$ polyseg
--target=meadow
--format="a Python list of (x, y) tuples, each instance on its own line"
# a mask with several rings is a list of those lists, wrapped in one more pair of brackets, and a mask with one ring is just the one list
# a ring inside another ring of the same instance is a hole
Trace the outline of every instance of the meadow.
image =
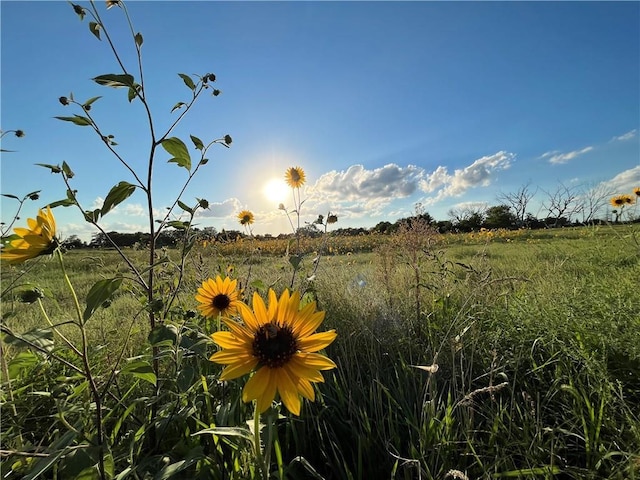
[[(613, 225), (532, 231), (488, 231), (442, 235), (417, 222), (394, 234), (302, 239), (300, 260), (293, 269), (286, 240), (197, 243), (184, 263), (179, 249), (157, 250), (157, 290), (163, 321), (152, 331), (145, 316), (150, 305), (127, 281), (130, 270), (116, 251), (84, 249), (64, 252), (65, 265), (80, 298), (88, 297), (94, 282), (121, 276), (124, 284), (96, 309), (86, 325), (94, 378), (103, 390), (103, 426), (109, 447), (108, 478), (255, 478), (259, 473), (253, 465), (252, 409), (240, 399), (245, 380), (219, 381), (221, 366), (207, 359), (217, 348), (208, 335), (224, 326), (197, 313), (196, 290), (204, 280), (220, 275), (237, 279), (246, 299), (252, 294), (295, 287), (327, 315), (320, 330), (335, 329), (338, 337), (324, 352), (338, 367), (324, 373), (324, 383), (315, 384), (317, 401), (303, 403), (300, 417), (274, 407), (268, 411), (263, 440), (271, 478), (309, 479), (471, 479), (506, 478), (631, 479), (640, 477), (640, 231), (638, 225)], [(86, 377), (71, 369), (78, 359), (60, 337), (79, 342), (79, 329), (69, 321), (74, 306), (55, 260), (41, 257), (15, 270), (3, 269), (2, 478), (98, 478), (90, 445), (93, 433), (88, 418), (95, 411)], [(149, 252), (143, 248), (126, 252), (134, 264), (145, 265)], [(39, 299), (25, 302), (24, 292), (38, 287)], [(157, 433), (150, 444), (151, 424)], [(45, 310), (52, 325), (42, 320)], [(151, 364), (159, 365), (157, 379)]]
[[(146, 133), (135, 142), (149, 145), (148, 156), (126, 151), (98, 118), (116, 104), (96, 96), (80, 101), (70, 94), (57, 100), (68, 113), (54, 118), (95, 138), (96, 148), (109, 153), (112, 163), (126, 168), (127, 178), (108, 188), (99, 208), (82, 204), (71, 164), (37, 164), (60, 178), (63, 194), (24, 222), (19, 213), (26, 201), (40, 201), (40, 189), (24, 195), (2, 192), (17, 207), (12, 218), (3, 218), (1, 261), (1, 393), (0, 470), (3, 479), (107, 480), (228, 479), (400, 480), (526, 478), (591, 479), (634, 479), (640, 477), (640, 227), (634, 220), (640, 188), (611, 197), (613, 224), (537, 230), (480, 230), (466, 234), (439, 234), (418, 203), (415, 216), (401, 221), (394, 233), (342, 236), (332, 233), (339, 216), (331, 211), (303, 228), (304, 221), (319, 212), (303, 211), (306, 177), (303, 167), (291, 166), (283, 174), (294, 204), (279, 206), (293, 229), (288, 239), (260, 239), (253, 235), (254, 212), (246, 209), (234, 214), (245, 232), (235, 241), (205, 241), (193, 227), (201, 211), (211, 208), (208, 199), (185, 200), (187, 188), (206, 166), (214, 147), (230, 148), (234, 139), (228, 134), (204, 141), (193, 134), (176, 137), (193, 107), (207, 96), (211, 102), (220, 95), (215, 74), (178, 74), (185, 89), (170, 112), (156, 113), (151, 77), (143, 77), (143, 35), (135, 29), (124, 1), (91, 2), (67, 6), (111, 60), (92, 81), (93, 90), (118, 91), (134, 106)], [(103, 219), (136, 192), (144, 197), (148, 229), (133, 248), (121, 247)], [(111, 249), (66, 249), (54, 216), (57, 207), (75, 208)], [(181, 172), (170, 207), (157, 219), (159, 161)], [(564, 209), (554, 217), (553, 226), (571, 223)], [(176, 240), (170, 249), (158, 241), (163, 233)], [(101, 161), (90, 170), (97, 176), (109, 165)], [(103, 20), (108, 9), (121, 20)], [(1, 131), (23, 138), (24, 130)], [(122, 55), (123, 43), (136, 57)], [(507, 205), (497, 209), (515, 218)], [(110, 21), (124, 22), (112, 30)]]

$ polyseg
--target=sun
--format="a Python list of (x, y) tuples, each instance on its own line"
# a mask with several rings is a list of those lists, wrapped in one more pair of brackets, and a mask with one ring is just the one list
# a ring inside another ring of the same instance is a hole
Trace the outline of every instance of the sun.
[(286, 184), (284, 180), (277, 178), (272, 178), (264, 185), (263, 189), (263, 193), (269, 201), (278, 204), (284, 201), (289, 193), (290, 189)]

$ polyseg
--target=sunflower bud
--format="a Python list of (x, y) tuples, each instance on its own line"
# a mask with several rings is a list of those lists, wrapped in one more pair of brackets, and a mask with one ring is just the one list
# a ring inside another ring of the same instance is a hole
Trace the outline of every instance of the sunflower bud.
[(83, 17), (85, 13), (83, 7), (79, 5), (73, 4), (72, 5), (75, 13), (80, 16)]
[(337, 223), (338, 219), (338, 216), (334, 214), (329, 214), (327, 220), (327, 224), (332, 224)]
[(63, 96), (62, 96), (60, 97), (59, 98), (59, 102), (64, 106), (70, 105), (69, 104), (69, 99), (67, 97)]
[(16, 130), (15, 132), (15, 136), (19, 138), (26, 136), (23, 130)]
[(220, 90), (216, 89), (214, 89), (212, 93), (214, 97), (215, 96), (218, 96), (221, 92)]
[(224, 140), (225, 144), (230, 145), (232, 142), (233, 141), (231, 136), (227, 134), (227, 135), (224, 136)]
[(44, 297), (43, 292), (37, 288), (27, 290), (20, 292), (20, 302), (28, 304), (31, 304)]

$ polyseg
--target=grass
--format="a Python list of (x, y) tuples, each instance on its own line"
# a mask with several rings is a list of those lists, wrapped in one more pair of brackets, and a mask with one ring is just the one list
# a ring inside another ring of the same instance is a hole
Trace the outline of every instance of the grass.
[[(439, 236), (415, 226), (392, 237), (364, 238), (328, 238), (333, 253), (323, 256), (311, 281), (313, 252), (327, 252), (320, 243), (303, 244), (307, 255), (296, 283), (326, 311), (325, 328), (336, 328), (339, 337), (326, 351), (339, 367), (327, 373), (317, 402), (304, 404), (302, 415), (278, 420), (278, 437), (289, 478), (364, 479), (524, 478), (631, 479), (640, 477), (640, 299), (637, 280), (640, 267), (637, 226), (602, 227)], [(167, 430), (162, 454), (173, 462), (198, 457), (200, 472), (233, 472), (240, 457), (231, 457), (221, 442), (241, 448), (230, 439), (194, 437), (189, 434), (211, 425), (242, 426), (248, 412), (238, 399), (242, 381), (217, 384), (218, 367), (190, 356), (173, 356), (179, 364), (166, 366), (167, 392), (179, 392), (180, 401), (159, 410), (163, 420), (176, 428)], [(247, 292), (272, 286), (277, 290), (290, 286), (291, 267), (274, 244), (263, 244), (256, 255), (255, 244), (209, 245), (195, 251), (186, 267), (185, 288), (177, 293), (177, 304), (185, 311), (195, 308), (194, 291), (204, 278), (232, 270)], [(98, 365), (105, 376), (115, 356), (134, 357), (148, 353), (144, 305), (134, 289), (120, 289), (108, 308), (100, 309), (90, 321), (90, 334)], [(32, 405), (37, 391), (53, 393), (61, 384), (52, 380), (53, 361), (48, 367), (26, 367), (13, 383), (14, 401), (3, 395), (4, 409), (16, 405), (25, 423), (2, 433), (3, 450), (15, 450), (19, 429), (34, 444), (47, 436), (56, 395), (44, 395), (40, 406)], [(126, 271), (113, 252), (71, 251), (64, 258), (81, 299), (96, 280)], [(41, 259), (21, 280), (35, 283), (49, 294), (43, 302), (54, 322), (64, 322), (71, 305), (54, 263)], [(1, 306), (5, 325), (18, 333), (45, 326), (36, 304), (22, 304), (7, 297)], [(118, 413), (121, 423), (113, 444), (116, 472), (125, 469), (127, 455), (116, 451), (123, 431), (135, 435), (136, 419)], [(193, 340), (186, 352), (200, 352), (203, 359), (214, 350), (212, 345), (198, 342), (198, 331), (183, 335)], [(168, 296), (175, 271), (168, 261), (159, 273)], [(5, 344), (2, 355), (14, 367), (23, 349)], [(217, 326), (200, 322), (200, 333), (209, 333)], [(71, 338), (79, 333), (67, 325), (60, 330)], [(136, 261), (145, 264), (145, 252), (131, 252)], [(132, 396), (145, 388), (132, 382)], [(8, 455), (3, 469), (18, 457)]]

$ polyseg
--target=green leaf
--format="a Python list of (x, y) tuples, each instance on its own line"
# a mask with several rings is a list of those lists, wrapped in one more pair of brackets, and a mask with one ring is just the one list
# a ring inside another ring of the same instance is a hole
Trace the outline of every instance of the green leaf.
[(182, 78), (186, 86), (192, 90), (192, 91), (195, 90), (196, 87), (193, 81), (189, 76), (185, 74), (179, 73), (178, 75)]
[(295, 270), (297, 270), (301, 261), (302, 261), (302, 255), (294, 255), (289, 257), (289, 261)]
[(135, 42), (138, 47), (142, 46), (143, 42), (143, 38), (141, 33), (137, 32), (139, 33), (136, 33), (134, 38), (135, 40)]
[(34, 345), (48, 352), (52, 351), (54, 347), (54, 335), (52, 330), (48, 328), (36, 328), (34, 329), (22, 334), (6, 333), (4, 340), (7, 344), (22, 347), (28, 347)]
[(100, 30), (101, 26), (97, 23), (92, 21), (93, 22), (89, 22), (89, 28), (92, 34), (96, 36), (97, 39), (101, 40), (100, 34)]
[(149, 343), (153, 346), (170, 345), (174, 345), (177, 343), (178, 333), (177, 328), (173, 325), (161, 325), (154, 328), (149, 334), (148, 339)]
[(180, 392), (186, 392), (190, 389), (193, 384), (196, 374), (195, 369), (190, 366), (184, 366), (178, 373), (176, 381), (176, 384)]
[(69, 166), (66, 162), (67, 161), (63, 161), (62, 165), (62, 169), (67, 178), (73, 178), (74, 174), (70, 167)]
[(96, 446), (83, 445), (84, 448), (79, 448), (72, 450), (62, 460), (59, 465), (59, 469), (58, 473), (61, 478), (67, 478), (77, 480), (98, 480), (101, 478), (99, 468), (99, 457), (102, 452), (103, 456), (103, 465), (105, 469), (105, 478), (110, 479), (114, 477), (114, 465), (113, 458), (110, 452), (103, 452), (101, 448)]
[(60, 206), (66, 207), (71, 206), (76, 204), (77, 203), (73, 200), (68, 198), (61, 200), (52, 202), (47, 205), (51, 208), (54, 208)]
[(18, 200), (20, 200), (20, 198), (15, 195), (11, 194), (0, 194), (2, 196), (15, 199)]
[(87, 321), (93, 314), (106, 300), (110, 299), (113, 294), (120, 286), (123, 280), (122, 278), (113, 278), (111, 279), (106, 279), (96, 282), (92, 287), (87, 295), (86, 302), (87, 306), (83, 314), (83, 320)]
[(101, 98), (103, 98), (100, 96), (96, 96), (89, 99), (83, 104), (85, 107), (89, 106), (96, 101)]
[(167, 152), (174, 156), (168, 162), (176, 163), (180, 166), (185, 168), (190, 171), (191, 167), (191, 157), (185, 144), (178, 137), (171, 137), (162, 141), (162, 146)]
[(84, 217), (87, 222), (91, 223), (95, 223), (99, 220), (101, 212), (101, 209), (96, 209), (92, 211), (87, 209), (84, 213)]
[(181, 208), (185, 211), (191, 213), (189, 214), (193, 214), (193, 209), (187, 205), (183, 202), (179, 200), (177, 202), (180, 207)]
[(125, 181), (121, 181), (110, 190), (105, 199), (102, 207), (101, 214), (103, 216), (105, 215), (116, 206), (125, 200), (134, 193), (136, 186)]
[(53, 117), (55, 118), (64, 121), (72, 122), (73, 123), (80, 126), (88, 126), (92, 125), (92, 123), (90, 119), (86, 117), (78, 115), (74, 115), (73, 117), (59, 116)]
[(39, 166), (43, 166), (41, 167), (47, 168), (51, 170), (51, 173), (60, 173), (63, 171), (62, 170), (59, 165), (55, 165), (38, 163), (35, 165)]
[(38, 364), (39, 358), (36, 354), (30, 351), (23, 351), (14, 356), (12, 360), (8, 364), (8, 368), (9, 378), (13, 380), (19, 376), (21, 371), (25, 369), (28, 369)]
[(142, 360), (136, 360), (126, 364), (121, 371), (122, 374), (130, 374), (139, 379), (149, 382), (155, 386), (157, 381), (157, 378), (151, 365), (149, 362)]
[(175, 106), (171, 109), (171, 113), (177, 109), (181, 108), (187, 104), (183, 102), (179, 102), (174, 105)]
[[(73, 443), (77, 436), (79, 430), (68, 430), (67, 432), (61, 435), (61, 437), (49, 445), (49, 451), (52, 452), (49, 456), (38, 459), (38, 460), (28, 474), (22, 480), (35, 480), (45, 473), (57, 463), (58, 463), (59, 459), (69, 452), (67, 448)], [(80, 425), (75, 425), (77, 429)]]
[(141, 88), (139, 84), (135, 83), (132, 87), (129, 88), (128, 93), (128, 101), (131, 103), (136, 97), (139, 93)]
[(189, 226), (189, 222), (179, 221), (171, 221), (167, 223), (167, 225), (177, 229), (180, 230), (187, 230)]
[(92, 80), (100, 85), (107, 86), (115, 88), (124, 87), (135, 87), (134, 77), (129, 74), (106, 74), (95, 77)]
[(204, 149), (204, 145), (202, 141), (197, 137), (193, 135), (189, 135), (191, 139), (194, 144), (195, 148), (202, 151)]

